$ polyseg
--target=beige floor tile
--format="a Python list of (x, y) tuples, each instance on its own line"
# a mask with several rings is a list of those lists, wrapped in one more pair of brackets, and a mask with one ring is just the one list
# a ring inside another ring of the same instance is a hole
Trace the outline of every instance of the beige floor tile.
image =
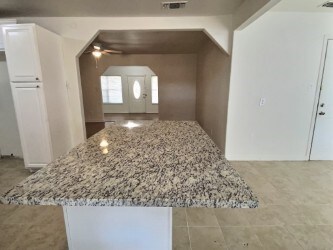
[(229, 250), (236, 250), (240, 249), (257, 250), (264, 249), (258, 238), (256, 234), (252, 229), (251, 227), (223, 227), (222, 230), (224, 238), (225, 241)]
[(64, 221), (63, 208), (60, 206), (42, 206), (45, 207), (43, 211), (36, 221), (36, 224), (42, 225), (53, 224), (59, 224), (64, 225)]
[(186, 227), (174, 227), (173, 230), (173, 237), (172, 242), (173, 240), (172, 246), (173, 250), (190, 250), (190, 243), (189, 239), (188, 228)]
[(214, 212), (214, 209), (210, 208), (186, 208), (187, 218), (189, 227), (199, 226), (210, 227), (218, 227), (219, 225)]
[(0, 224), (3, 224), (6, 219), (16, 210), (18, 206), (12, 205), (6, 205), (0, 204)]
[(246, 218), (251, 226), (274, 226), (295, 225), (307, 225), (311, 224), (309, 217), (305, 212), (305, 210), (298, 206), (294, 205), (264, 205), (257, 209), (249, 210), (243, 210), (246, 215)]
[(173, 226), (176, 227), (187, 227), (186, 210), (185, 208), (174, 208), (172, 209), (173, 217)]
[(246, 218), (250, 225), (253, 226), (281, 226), (285, 224), (281, 218), (281, 215), (280, 210), (282, 206), (270, 205), (266, 205), (264, 206), (259, 207), (261, 208), (254, 209), (250, 209), (244, 210), (245, 215), (246, 213)]
[(330, 195), (331, 195), (327, 190), (319, 189), (312, 189), (304, 187), (303, 188), (293, 189), (294, 190), (289, 190), (289, 194), (291, 198), (295, 204), (312, 205), (325, 205), (330, 204)]
[(295, 237), (301, 246), (305, 249), (314, 249), (318, 250), (323, 249), (333, 249), (333, 226), (288, 226), (287, 228), (290, 233)]
[(281, 191), (273, 191), (275, 192), (267, 191), (262, 191), (256, 192), (256, 194), (259, 198), (259, 202), (262, 201), (262, 203), (259, 203), (259, 206), (264, 205), (283, 205), (294, 204), (298, 204), (298, 203), (294, 201), (292, 197), (286, 192), (284, 192), (280, 190)]
[(22, 224), (12, 225), (8, 225), (0, 224), (0, 249), (6, 250), (11, 248), (11, 247), (18, 237), (26, 230), (28, 226)]
[(64, 227), (60, 225), (31, 225), (22, 233), (21, 233), (19, 237), (15, 240), (10, 249), (40, 250), (50, 249), (57, 250), (63, 250), (68, 249), (66, 232)]
[(249, 224), (248, 220), (246, 218), (246, 214), (245, 210), (247, 209), (234, 209), (222, 208), (220, 209), (214, 209), (215, 214), (217, 219), (220, 226), (220, 227), (239, 226), (248, 226)]
[(308, 223), (306, 224), (317, 225), (333, 225), (333, 206), (331, 205), (298, 205), (297, 208), (299, 212), (300, 213), (304, 214), (305, 217)]
[(265, 249), (273, 250), (288, 249), (293, 250), (297, 250), (302, 249), (302, 248), (293, 236), (288, 232), (286, 228), (277, 226), (261, 226), (259, 227), (252, 227), (253, 231), (254, 231)]
[(17, 207), (17, 209), (10, 214), (7, 219), (4, 220), (3, 224), (23, 224), (21, 223), (32, 225), (63, 224), (64, 224), (63, 214), (62, 207), (52, 206), (32, 206), (22, 205)]
[(268, 206), (271, 210), (275, 211), (275, 213), (277, 217), (283, 224), (284, 225), (305, 225), (309, 224), (309, 221), (306, 216), (303, 212), (298, 206), (292, 205), (271, 205), (273, 206)]
[(225, 243), (222, 232), (220, 228), (200, 227), (189, 227), (191, 246), (192, 250), (222, 250), (227, 249), (226, 243)]
[(26, 178), (31, 175), (30, 171), (27, 170), (22, 168), (22, 169), (9, 170), (9, 169), (2, 170), (2, 175), (0, 177), (0, 182), (7, 180), (16, 179), (20, 179), (22, 180)]

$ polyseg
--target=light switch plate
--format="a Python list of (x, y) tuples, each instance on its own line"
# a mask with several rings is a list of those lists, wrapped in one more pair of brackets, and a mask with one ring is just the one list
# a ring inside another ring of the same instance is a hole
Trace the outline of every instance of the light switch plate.
[(266, 98), (262, 97), (260, 100), (259, 106), (264, 106), (266, 102)]

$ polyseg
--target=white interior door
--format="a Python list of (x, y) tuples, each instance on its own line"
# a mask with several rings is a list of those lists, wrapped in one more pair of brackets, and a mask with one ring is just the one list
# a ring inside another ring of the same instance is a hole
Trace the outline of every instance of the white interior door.
[(128, 76), (129, 96), (129, 107), (130, 113), (145, 113), (146, 111), (146, 104), (145, 97), (146, 99), (145, 86), (145, 76)]
[(27, 168), (40, 168), (51, 162), (52, 157), (51, 156), (51, 146), (50, 144), (47, 118), (44, 107), (45, 107), (42, 97), (41, 89), (38, 85), (26, 87), (22, 87), (22, 83), (21, 86), (16, 85), (12, 85), (12, 89), (14, 98), (14, 104), (18, 122), (21, 141), (25, 164)]
[(313, 160), (333, 160), (333, 40), (328, 40), (326, 56), (324, 69), (318, 110), (315, 128), (310, 159)]
[(39, 62), (39, 55), (36, 41), (36, 37), (35, 30), (34, 26), (30, 25), (18, 24), (20, 25), (7, 26), (3, 28), (4, 32), (5, 51), (6, 53), (7, 59), (10, 78), (11, 82), (22, 82), (41, 81), (41, 73)]

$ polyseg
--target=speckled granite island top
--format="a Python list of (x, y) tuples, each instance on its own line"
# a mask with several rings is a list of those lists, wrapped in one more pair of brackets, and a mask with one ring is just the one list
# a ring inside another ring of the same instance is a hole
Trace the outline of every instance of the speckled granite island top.
[(1, 202), (7, 204), (52, 205), (73, 206), (130, 206), (163, 207), (257, 207), (259, 202), (248, 186), (231, 166), (214, 143), (196, 122), (188, 121), (149, 121), (147, 122), (139, 122), (140, 126), (128, 128), (119, 123), (110, 125), (89, 139), (72, 150), (29, 177), (0, 197)]

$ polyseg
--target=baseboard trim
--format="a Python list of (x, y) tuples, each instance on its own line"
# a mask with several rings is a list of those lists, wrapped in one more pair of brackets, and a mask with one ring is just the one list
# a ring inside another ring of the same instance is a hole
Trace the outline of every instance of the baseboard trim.
[(259, 155), (238, 155), (226, 154), (226, 159), (230, 161), (308, 161), (309, 159), (309, 157), (305, 155), (263, 155), (265, 154)]

